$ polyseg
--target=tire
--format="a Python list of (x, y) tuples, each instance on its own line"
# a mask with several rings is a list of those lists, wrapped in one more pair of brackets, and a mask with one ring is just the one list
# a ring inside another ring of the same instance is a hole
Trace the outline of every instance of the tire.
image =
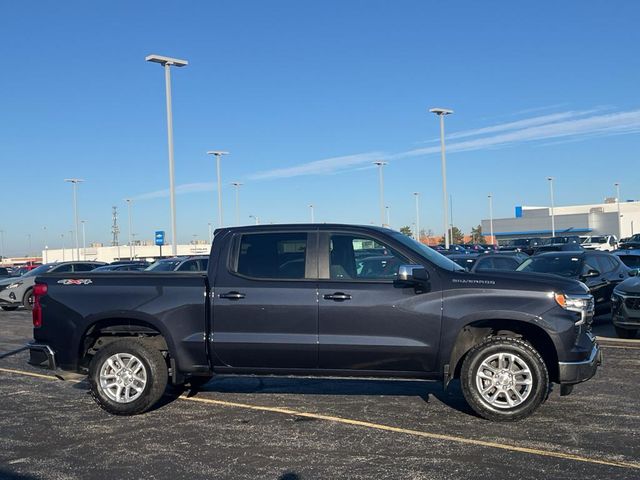
[(619, 327), (614, 325), (615, 331), (618, 338), (627, 339), (633, 339), (636, 337), (638, 329), (628, 329)]
[(22, 303), (25, 308), (29, 311), (33, 310), (33, 302), (34, 300), (33, 289), (32, 289), (27, 290), (27, 291), (23, 297)]
[[(164, 393), (168, 382), (168, 371), (165, 359), (160, 351), (149, 347), (138, 340), (131, 338), (126, 338), (109, 344), (98, 351), (91, 361), (89, 368), (90, 394), (99, 406), (108, 412), (117, 415), (134, 415), (146, 412), (155, 405)], [(108, 377), (101, 379), (101, 375)], [(126, 399), (127, 392), (130, 398)]]
[(13, 311), (17, 310), (19, 306), (15, 305), (6, 305), (0, 307), (3, 311)]
[[(550, 388), (549, 374), (543, 359), (537, 351), (525, 340), (508, 337), (491, 337), (471, 349), (466, 355), (462, 365), (461, 376), (461, 385), (464, 397), (474, 411), (483, 418), (493, 421), (504, 422), (521, 420), (531, 415), (547, 398)], [(517, 368), (517, 375), (512, 373)]]

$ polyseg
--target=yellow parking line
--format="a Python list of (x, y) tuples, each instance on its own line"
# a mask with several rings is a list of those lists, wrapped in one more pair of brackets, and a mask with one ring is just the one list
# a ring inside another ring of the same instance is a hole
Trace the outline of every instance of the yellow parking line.
[[(340, 417), (299, 411), (286, 408), (263, 406), (196, 397), (190, 397), (183, 395), (177, 398), (181, 400), (213, 405), (246, 409), (257, 411), (276, 413), (293, 416), (327, 421), (385, 431), (405, 434), (413, 436), (457, 443), (491, 448), (540, 456), (550, 457), (587, 463), (623, 468), (640, 470), (640, 464), (636, 463), (602, 459), (561, 452), (510, 445), (462, 437), (415, 430)], [(0, 372), (9, 373), (57, 381), (58, 377), (13, 369), (0, 368)], [(70, 380), (76, 384), (80, 380)]]

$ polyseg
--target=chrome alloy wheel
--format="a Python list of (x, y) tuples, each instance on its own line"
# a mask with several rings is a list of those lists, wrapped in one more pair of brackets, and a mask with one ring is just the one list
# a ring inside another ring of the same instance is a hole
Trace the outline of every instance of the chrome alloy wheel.
[(135, 356), (128, 353), (117, 353), (108, 358), (102, 365), (100, 371), (99, 380), (101, 389), (108, 398), (118, 403), (129, 403), (135, 401), (143, 392), (147, 383), (147, 372), (141, 360)]
[(501, 409), (507, 409), (515, 407), (524, 402), (530, 395), (532, 391), (532, 373), (526, 362), (518, 356), (510, 353), (498, 353), (489, 356), (482, 362), (476, 373), (476, 386), (483, 401), (493, 407)]

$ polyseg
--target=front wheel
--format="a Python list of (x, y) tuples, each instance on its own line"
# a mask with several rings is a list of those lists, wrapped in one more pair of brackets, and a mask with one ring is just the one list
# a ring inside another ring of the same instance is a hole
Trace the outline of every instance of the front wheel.
[(549, 375), (544, 361), (538, 352), (525, 340), (508, 337), (492, 337), (468, 351), (463, 363), (461, 373), (461, 385), (464, 396), (471, 407), (478, 415), (493, 421), (516, 421), (528, 417), (545, 401), (549, 391)]
[(633, 339), (636, 337), (637, 333), (637, 329), (629, 329), (623, 328), (616, 326), (614, 326), (618, 338), (627, 339)]
[(22, 301), (23, 305), (26, 309), (30, 311), (33, 310), (34, 299), (33, 290), (34, 289), (29, 289), (25, 294)]
[(160, 351), (151, 348), (137, 340), (128, 338), (113, 342), (98, 351), (91, 361), (89, 369), (90, 391), (92, 396), (99, 406), (110, 413), (118, 415), (133, 415), (142, 413), (150, 409), (164, 394), (168, 380), (168, 371), (165, 359)]

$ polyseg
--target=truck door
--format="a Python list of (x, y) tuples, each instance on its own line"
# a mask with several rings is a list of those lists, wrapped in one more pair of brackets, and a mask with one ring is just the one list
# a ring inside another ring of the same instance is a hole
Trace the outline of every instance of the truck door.
[(235, 234), (225, 247), (219, 258), (213, 291), (212, 325), (214, 358), (224, 367), (235, 369), (317, 369), (318, 347), (317, 261), (317, 232), (304, 230), (268, 231), (252, 232), (248, 230)]
[(358, 233), (336, 232), (320, 232), (318, 253), (320, 270), (319, 289), (319, 369), (338, 369), (384, 371), (430, 372), (436, 369), (436, 359), (440, 336), (442, 308), (442, 294), (438, 276), (433, 268), (426, 266), (432, 281), (425, 292), (417, 294), (414, 288), (402, 288), (394, 285), (399, 265), (415, 263), (379, 239)]

